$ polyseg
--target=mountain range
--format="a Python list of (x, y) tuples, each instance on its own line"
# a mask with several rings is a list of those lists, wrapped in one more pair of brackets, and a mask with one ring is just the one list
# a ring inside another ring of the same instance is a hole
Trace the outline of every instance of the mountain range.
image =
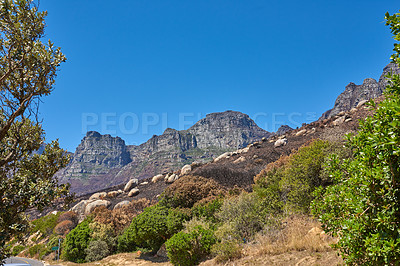
[[(71, 191), (80, 195), (93, 192), (124, 183), (133, 178), (142, 179), (148, 178), (158, 174), (163, 174), (172, 172), (187, 164), (195, 162), (203, 163), (211, 160), (226, 152), (230, 152), (244, 147), (256, 141), (276, 135), (282, 135), (293, 129), (286, 125), (281, 126), (276, 133), (269, 132), (259, 127), (248, 115), (234, 111), (226, 111), (218, 113), (211, 113), (188, 129), (179, 131), (168, 127), (160, 136), (155, 135), (146, 142), (140, 145), (126, 145), (124, 140), (119, 137), (113, 137), (109, 135), (103, 135), (94, 131), (89, 131), (83, 139), (72, 156), (70, 164), (56, 174), (62, 183), (71, 183)], [(319, 120), (325, 120), (356, 107), (360, 102), (379, 97), (383, 92), (387, 84), (385, 76), (391, 72), (399, 74), (400, 68), (391, 62), (384, 69), (379, 81), (368, 77), (360, 86), (350, 82), (335, 101), (334, 107), (323, 114)]]

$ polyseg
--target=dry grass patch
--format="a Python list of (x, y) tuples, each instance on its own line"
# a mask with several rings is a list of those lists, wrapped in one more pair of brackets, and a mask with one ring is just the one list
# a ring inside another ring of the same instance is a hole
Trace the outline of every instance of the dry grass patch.
[(266, 254), (273, 255), (285, 253), (292, 251), (300, 251), (323, 252), (333, 250), (329, 245), (335, 243), (335, 239), (325, 234), (320, 227), (318, 222), (306, 216), (295, 216), (287, 219), (283, 224), (283, 229), (279, 231), (265, 232), (262, 234), (258, 234), (255, 241), (245, 247), (244, 253), (248, 255), (253, 254), (262, 255)]

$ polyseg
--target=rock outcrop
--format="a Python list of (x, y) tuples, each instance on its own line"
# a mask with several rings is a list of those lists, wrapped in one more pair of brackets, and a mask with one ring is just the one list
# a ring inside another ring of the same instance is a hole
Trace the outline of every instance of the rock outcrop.
[(383, 70), (383, 72), (378, 82), (372, 78), (368, 78), (364, 80), (363, 84), (357, 85), (351, 82), (345, 87), (345, 91), (339, 95), (335, 102), (335, 104), (333, 108), (325, 112), (320, 118), (320, 120), (326, 119), (334, 116), (338, 114), (343, 111), (348, 111), (355, 107), (362, 101), (369, 100), (381, 96), (387, 84), (387, 80), (386, 75), (390, 73), (400, 74), (400, 68), (393, 63), (389, 63)]
[(288, 132), (294, 129), (287, 125), (281, 125), (277, 131), (276, 130), (275, 135), (279, 135), (277, 136), (283, 135)]

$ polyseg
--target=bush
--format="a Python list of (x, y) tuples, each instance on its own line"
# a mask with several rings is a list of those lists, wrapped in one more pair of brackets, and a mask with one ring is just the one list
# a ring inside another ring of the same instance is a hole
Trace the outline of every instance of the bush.
[(313, 199), (313, 191), (320, 186), (326, 187), (332, 183), (331, 179), (327, 173), (325, 168), (325, 164), (328, 160), (330, 154), (334, 153), (341, 158), (349, 158), (351, 155), (349, 149), (343, 148), (342, 144), (319, 140), (314, 140), (299, 148), (299, 151), (293, 153), (289, 156), (284, 156), (275, 162), (268, 165), (260, 174), (255, 177), (254, 191), (263, 199), (263, 208), (268, 212), (278, 214), (284, 211), (291, 212), (309, 213), (309, 208), (310, 204)]
[(218, 218), (216, 217), (216, 213), (220, 210), (223, 203), (222, 199), (219, 198), (207, 203), (196, 203), (192, 209), (192, 215), (199, 218), (203, 218), (207, 221), (213, 224), (217, 223), (218, 222)]
[(63, 236), (67, 234), (73, 229), (75, 225), (74, 224), (71, 220), (63, 220), (63, 221), (56, 225), (54, 229), (54, 233), (58, 235), (62, 235)]
[(218, 196), (224, 193), (224, 191), (222, 187), (212, 179), (205, 178), (200, 176), (192, 176), (188, 175), (181, 178), (176, 181), (167, 188), (162, 195), (162, 199), (160, 200), (160, 204), (166, 207), (171, 208), (190, 208), (197, 202), (202, 200), (206, 200), (210, 201), (214, 199)]
[(133, 219), (131, 224), (127, 230), (118, 238), (118, 251), (133, 251), (136, 246), (150, 248), (154, 251), (157, 251), (163, 243), (175, 233), (183, 228), (183, 222), (189, 219), (190, 217), (182, 211), (170, 209), (158, 204), (152, 207), (146, 208), (143, 213), (140, 214)]
[(67, 235), (63, 244), (63, 250), (62, 252), (63, 258), (69, 261), (80, 263), (85, 262), (86, 255), (85, 251), (88, 246), (91, 239), (92, 230), (90, 229), (89, 225), (91, 221), (91, 217), (87, 218), (76, 227)]
[(35, 257), (37, 254), (39, 259), (41, 259), (46, 253), (46, 248), (44, 244), (38, 244), (28, 248), (28, 253), (30, 257)]
[(105, 241), (99, 240), (95, 240), (91, 241), (85, 251), (86, 255), (86, 261), (91, 262), (100, 260), (110, 255), (110, 251), (108, 245)]
[(205, 229), (198, 225), (193, 231), (187, 233), (182, 231), (176, 234), (169, 239), (166, 243), (166, 248), (167, 252), (172, 264), (184, 266), (185, 265), (197, 265), (201, 258), (209, 254), (212, 246), (216, 243), (216, 239), (213, 233), (213, 231)]
[(16, 256), (24, 250), (25, 250), (25, 246), (19, 245), (17, 245), (13, 247), (12, 252), (11, 251), (12, 256)]
[(249, 194), (244, 192), (240, 196), (236, 197), (226, 198), (220, 210), (217, 214), (217, 216), (221, 221), (223, 223), (230, 226), (232, 230), (227, 238), (227, 239), (232, 238), (249, 240), (255, 233), (263, 229), (266, 221), (261, 211), (258, 197), (253, 193)]
[(228, 261), (237, 259), (241, 258), (242, 254), (242, 248), (237, 240), (227, 240), (225, 241), (219, 242), (213, 245), (211, 249), (211, 253), (215, 256), (215, 259), (217, 263), (223, 263)]

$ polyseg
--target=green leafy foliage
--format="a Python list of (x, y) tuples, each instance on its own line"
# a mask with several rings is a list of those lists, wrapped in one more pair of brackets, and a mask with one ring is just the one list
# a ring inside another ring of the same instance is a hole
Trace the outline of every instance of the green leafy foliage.
[(62, 255), (64, 259), (69, 261), (76, 262), (80, 263), (85, 262), (86, 255), (85, 251), (89, 244), (91, 240), (91, 236), (93, 231), (90, 227), (91, 217), (87, 218), (71, 231), (66, 237), (63, 243)]
[(326, 170), (325, 162), (326, 163), (331, 154), (336, 154), (340, 158), (349, 158), (351, 155), (350, 150), (343, 147), (342, 143), (331, 143), (327, 141), (315, 140), (303, 146), (296, 152), (293, 153), (289, 156), (285, 156), (270, 165), (255, 178), (256, 182), (253, 189), (262, 200), (263, 209), (267, 213), (277, 215), (286, 212), (292, 213), (296, 212), (305, 213), (309, 213), (309, 207), (313, 197), (313, 191), (320, 186), (327, 187), (332, 181)]
[(17, 245), (13, 247), (11, 254), (12, 256), (16, 256), (21, 252), (24, 250), (25, 250), (25, 246), (21, 245)]
[(37, 6), (30, 0), (2, 0), (0, 4), (0, 88), (0, 95), (1, 99), (0, 108), (0, 199), (0, 262), (7, 256), (5, 245), (11, 238), (21, 236), (29, 230), (29, 224), (24, 214), (27, 209), (34, 208), (42, 210), (58, 197), (68, 196), (68, 186), (61, 184), (53, 177), (56, 172), (67, 165), (68, 161), (63, 150), (59, 146), (57, 140), (47, 145), (43, 154), (33, 154), (44, 143), (44, 132), (37, 116), (40, 99), (52, 92), (59, 65), (66, 60), (60, 49), (54, 46), (51, 41), (44, 42), (44, 33), (46, 12), (39, 12)]
[(216, 213), (220, 210), (223, 203), (223, 199), (222, 198), (218, 198), (208, 203), (199, 203), (194, 205), (192, 209), (192, 215), (195, 217), (202, 218), (209, 222), (213, 224), (215, 224), (219, 222), (217, 216), (216, 218)]
[(133, 219), (131, 224), (125, 232), (118, 238), (118, 251), (132, 251), (137, 247), (151, 248), (154, 252), (158, 250), (162, 244), (174, 234), (183, 228), (183, 222), (190, 219), (189, 215), (176, 209), (169, 209), (158, 204), (154, 206), (146, 208), (143, 213), (140, 214)]
[(211, 248), (216, 242), (216, 239), (214, 235), (212, 230), (197, 226), (194, 230), (190, 232), (186, 232), (182, 231), (176, 234), (169, 239), (166, 243), (166, 248), (167, 252), (172, 264), (177, 265), (184, 266), (197, 265), (201, 258), (209, 254), (210, 254)]
[[(336, 246), (348, 264), (367, 265), (397, 265), (400, 260), (400, 143), (400, 79), (399, 75), (392, 75), (390, 84), (385, 93), (385, 98), (375, 110), (375, 114), (360, 123), (360, 129), (357, 135), (349, 138), (349, 143), (354, 151), (354, 160), (340, 160), (335, 157), (331, 160), (329, 170), (335, 181), (335, 185), (317, 191), (317, 198), (313, 205), (313, 211), (319, 218), (323, 225), (324, 230), (331, 233), (335, 236), (339, 236), (339, 241)], [(396, 40), (400, 40), (400, 13), (390, 16), (386, 15), (387, 23), (391, 28)], [(392, 58), (399, 63), (399, 45), (395, 44), (395, 54)], [(376, 107), (372, 101), (371, 106)]]

